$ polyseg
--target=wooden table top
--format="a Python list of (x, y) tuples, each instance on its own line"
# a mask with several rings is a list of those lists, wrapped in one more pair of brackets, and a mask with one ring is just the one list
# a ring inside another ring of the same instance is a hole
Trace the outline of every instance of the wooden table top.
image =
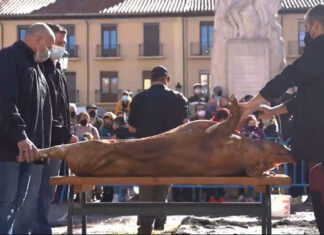
[(277, 185), (291, 185), (291, 178), (286, 175), (278, 175), (280, 174), (272, 176), (252, 177), (81, 177), (73, 176), (67, 177), (63, 176), (53, 177), (50, 179), (50, 183), (54, 185), (102, 185), (106, 184), (125, 185), (168, 185), (172, 184), (187, 185), (252, 185), (256, 186)]

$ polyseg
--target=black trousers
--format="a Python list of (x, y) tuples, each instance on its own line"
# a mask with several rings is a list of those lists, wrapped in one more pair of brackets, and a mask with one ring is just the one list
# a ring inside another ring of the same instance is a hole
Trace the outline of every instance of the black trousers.
[[(169, 190), (169, 186), (139, 186), (139, 201), (144, 202), (165, 202), (167, 198)], [(158, 225), (165, 224), (166, 220), (166, 216), (156, 216), (158, 217), (150, 216), (138, 216), (137, 225), (139, 225), (138, 232), (138, 234), (151, 234), (153, 228), (152, 227), (154, 221), (156, 227), (157, 223)]]
[(319, 230), (320, 234), (324, 234), (324, 182), (324, 165), (321, 163), (309, 163), (309, 174), (310, 194), (314, 210), (314, 214), (316, 219), (317, 226)]

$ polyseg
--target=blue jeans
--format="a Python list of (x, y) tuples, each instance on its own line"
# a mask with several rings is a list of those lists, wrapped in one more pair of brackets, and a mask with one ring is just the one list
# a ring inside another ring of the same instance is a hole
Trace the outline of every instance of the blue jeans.
[(25, 197), (28, 186), (29, 180), (29, 172), (31, 164), (14, 162), (0, 162), (0, 234), (8, 234), (12, 226), (15, 216), (17, 208), (19, 208), (23, 201)]
[(13, 227), (13, 234), (25, 234), (29, 233), (36, 234), (51, 234), (51, 227), (48, 221), (49, 207), (54, 195), (55, 186), (50, 185), (49, 180), (50, 176), (57, 176), (59, 169), (60, 165), (60, 161), (50, 160), (49, 165), (39, 165), (33, 164), (30, 171), (31, 173), (30, 181), (26, 197), (23, 203), (18, 211), (17, 210)]

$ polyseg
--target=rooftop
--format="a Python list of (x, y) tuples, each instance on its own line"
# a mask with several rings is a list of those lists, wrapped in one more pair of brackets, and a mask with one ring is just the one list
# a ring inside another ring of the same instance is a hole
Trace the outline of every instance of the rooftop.
[[(65, 17), (85, 17), (89, 16), (98, 17), (117, 17), (121, 16), (126, 17), (143, 16), (147, 15), (151, 16), (186, 15), (213, 15), (215, 8), (215, 0), (0, 0), (0, 18), (11, 17), (52, 17), (56, 16)], [(301, 13), (314, 6), (321, 3), (324, 4), (324, 0), (282, 0), (282, 6), (281, 13)]]

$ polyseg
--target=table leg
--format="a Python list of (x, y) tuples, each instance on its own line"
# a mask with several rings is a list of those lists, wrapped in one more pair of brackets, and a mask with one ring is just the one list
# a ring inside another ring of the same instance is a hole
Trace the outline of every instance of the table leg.
[(267, 234), (271, 234), (272, 232), (272, 226), (271, 209), (271, 200), (270, 187), (268, 184), (266, 187), (266, 191), (265, 195), (266, 199), (266, 208), (267, 216), (266, 214), (267, 220), (266, 218), (267, 228)]
[[(82, 217), (82, 234), (85, 235), (87, 232), (87, 218), (85, 214), (83, 214)], [(86, 192), (82, 192), (81, 195), (81, 205), (83, 208), (86, 203)]]
[(266, 209), (267, 211), (266, 202), (266, 196), (265, 194), (267, 193), (262, 193), (262, 234), (267, 234), (267, 216)]
[(67, 234), (73, 234), (73, 227), (72, 229), (73, 223), (73, 205), (72, 201), (68, 203), (68, 208), (67, 223)]

